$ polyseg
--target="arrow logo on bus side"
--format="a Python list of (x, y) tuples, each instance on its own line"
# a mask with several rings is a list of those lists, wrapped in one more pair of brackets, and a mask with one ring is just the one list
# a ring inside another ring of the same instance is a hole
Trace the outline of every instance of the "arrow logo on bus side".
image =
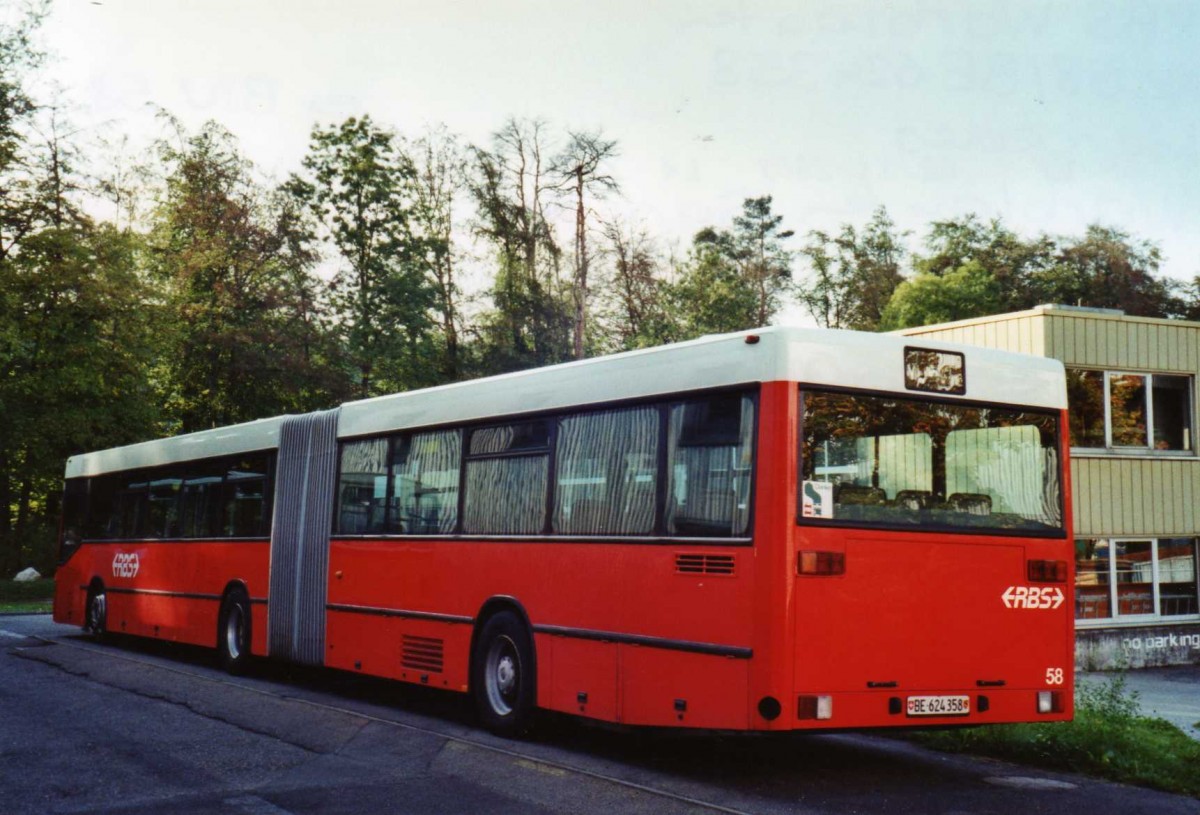
[(1041, 609), (1058, 609), (1065, 600), (1065, 596), (1061, 589), (1057, 587), (1010, 586), (1002, 593), (1002, 600), (1006, 608)]

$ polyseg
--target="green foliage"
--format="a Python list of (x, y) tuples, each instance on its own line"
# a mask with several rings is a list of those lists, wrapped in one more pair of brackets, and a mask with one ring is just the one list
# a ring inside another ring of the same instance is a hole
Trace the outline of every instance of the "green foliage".
[(167, 315), (163, 343), (167, 352), (162, 362), (168, 408), (179, 429), (185, 432), (325, 405), (346, 391), (329, 362), (322, 357), (322, 331), (312, 317), (316, 296), (309, 272), (315, 258), (307, 251), (308, 231), (301, 214), (284, 193), (271, 199), (252, 178), (250, 165), (240, 154), (233, 136), (212, 122), (195, 134), (184, 138), (181, 146), (161, 144), (161, 161), (168, 171), (149, 237), (149, 266), (154, 279), (164, 287)]
[(679, 339), (689, 339), (709, 334), (730, 332), (756, 327), (760, 303), (755, 281), (748, 279), (734, 261), (729, 243), (720, 237), (702, 231), (696, 238), (689, 256), (681, 266), (678, 281), (667, 289), (670, 306), (669, 311), (677, 322)]
[(793, 235), (792, 231), (780, 229), (783, 217), (773, 213), (771, 196), (743, 200), (743, 212), (734, 219), (733, 231), (719, 231), (709, 226), (696, 233), (688, 257), (678, 266), (676, 283), (664, 287), (667, 305), (666, 320), (658, 330), (673, 339), (688, 339), (708, 334), (750, 329), (768, 324), (778, 311), (783, 295), (791, 288), (791, 256), (781, 243)]
[(0, 614), (9, 613), (47, 612), (51, 610), (55, 586), (53, 579), (42, 579), (26, 582), (13, 582), (6, 573), (0, 573)]
[(1173, 287), (1158, 276), (1162, 253), (1153, 242), (1135, 239), (1118, 229), (1092, 224), (1081, 238), (1062, 240), (1049, 267), (1031, 276), (1030, 287), (1036, 301), (1121, 309), (1131, 315), (1151, 317), (1168, 317), (1177, 315), (1181, 305), (1174, 295)]
[(1136, 693), (1128, 691), (1123, 676), (1118, 675), (1103, 683), (1077, 683), (1075, 718), (1073, 722), (1001, 725), (921, 733), (914, 737), (921, 743), (941, 750), (979, 754), (1046, 767), (1087, 773), (1118, 781), (1142, 785), (1200, 797), (1200, 744), (1166, 721), (1141, 715)]
[(1001, 286), (994, 276), (977, 261), (972, 260), (941, 275), (925, 272), (901, 283), (892, 295), (882, 313), (879, 328), (884, 331), (951, 321), (999, 313), (1002, 291)]
[(571, 287), (561, 282), (561, 250), (546, 214), (547, 196), (552, 186), (542, 166), (546, 147), (543, 121), (511, 119), (492, 136), (492, 149), (473, 148), (473, 165), (469, 186), (477, 207), (476, 235), (492, 246), (496, 265), (490, 295), (494, 307), (479, 318), (479, 344), (475, 360), (477, 373), (497, 373), (565, 361), (572, 357), (572, 335), (575, 322)]
[(906, 253), (902, 243), (905, 233), (899, 233), (884, 207), (879, 207), (865, 226), (860, 229), (845, 223), (837, 235), (817, 230), (809, 232), (809, 242), (801, 252), (809, 259), (812, 272), (798, 287), (799, 300), (822, 327), (875, 330), (879, 327), (885, 307), (902, 280), (901, 263)]
[(339, 267), (331, 288), (331, 304), (341, 329), (347, 355), (356, 371), (358, 395), (365, 397), (428, 384), (436, 367), (428, 364), (435, 353), (431, 335), (434, 292), (425, 274), (427, 243), (413, 231), (417, 170), (391, 131), (376, 126), (367, 115), (313, 131), (308, 153), (302, 161), (308, 177), (292, 181), (292, 189), (306, 200), (339, 255)]

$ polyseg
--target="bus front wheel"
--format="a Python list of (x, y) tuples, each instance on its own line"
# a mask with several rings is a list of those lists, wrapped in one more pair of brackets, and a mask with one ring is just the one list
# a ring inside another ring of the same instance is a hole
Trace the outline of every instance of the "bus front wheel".
[(251, 631), (250, 604), (244, 592), (239, 589), (235, 589), (226, 595), (221, 607), (218, 620), (218, 653), (221, 667), (229, 673), (235, 675), (243, 674), (250, 661), (250, 635)]
[(478, 714), (483, 725), (497, 735), (512, 737), (522, 735), (530, 730), (536, 705), (535, 673), (532, 638), (525, 624), (512, 611), (502, 611), (487, 619), (477, 638), (471, 665), (471, 688)]
[(97, 639), (102, 639), (106, 631), (107, 615), (106, 594), (102, 584), (98, 584), (89, 590), (86, 604), (84, 629)]

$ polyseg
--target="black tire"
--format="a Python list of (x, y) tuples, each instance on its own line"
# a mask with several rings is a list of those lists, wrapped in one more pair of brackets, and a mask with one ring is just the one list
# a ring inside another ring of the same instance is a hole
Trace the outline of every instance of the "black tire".
[(85, 607), (84, 630), (90, 633), (92, 637), (98, 640), (102, 640), (107, 632), (107, 610), (106, 593), (103, 584), (96, 584), (89, 590)]
[(484, 727), (497, 735), (515, 737), (528, 733), (532, 726), (536, 709), (536, 664), (531, 634), (521, 619), (512, 611), (501, 611), (488, 619), (477, 636), (471, 663), (470, 684), (478, 715)]
[(239, 675), (245, 672), (251, 660), (250, 646), (251, 640), (251, 620), (249, 600), (244, 591), (237, 588), (226, 595), (222, 603), (218, 618), (217, 637), (217, 647), (220, 665), (227, 672), (233, 675)]

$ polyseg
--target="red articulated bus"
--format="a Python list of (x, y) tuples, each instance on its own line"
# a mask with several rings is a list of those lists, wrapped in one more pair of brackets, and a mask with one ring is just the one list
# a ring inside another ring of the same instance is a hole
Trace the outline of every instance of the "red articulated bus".
[(1073, 603), (1064, 372), (1057, 361), (984, 349), (855, 332), (768, 328), (361, 401), (320, 413), (276, 418), (72, 457), (66, 469), (62, 549), (53, 618), (88, 628), (214, 646), (227, 669), (239, 671), (253, 654), (471, 693), (486, 727), (505, 734), (523, 731), (537, 708), (632, 725), (766, 731), (1063, 720), (1072, 717)]

